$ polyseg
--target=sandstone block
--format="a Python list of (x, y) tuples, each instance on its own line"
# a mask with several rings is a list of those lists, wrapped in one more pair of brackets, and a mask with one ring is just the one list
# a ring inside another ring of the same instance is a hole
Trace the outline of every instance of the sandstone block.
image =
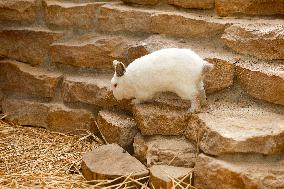
[[(188, 184), (192, 183), (191, 182), (190, 177), (190, 173), (192, 172), (192, 168), (177, 167), (165, 165), (155, 165), (150, 168), (150, 183), (151, 187), (152, 185), (156, 188), (171, 189), (177, 187), (178, 187), (172, 180), (172, 179), (176, 179), (175, 181), (179, 180), (183, 180), (183, 183)], [(185, 187), (187, 187), (183, 184), (180, 184)]]
[(39, 28), (6, 28), (0, 30), (0, 57), (6, 57), (31, 64), (31, 65), (35, 65), (42, 64), (45, 60), (47, 56), (49, 49), (49, 45), (56, 40), (63, 36), (63, 32), (57, 32)]
[(67, 1), (63, 2), (50, 0), (45, 0), (44, 2), (44, 6), (45, 16), (47, 24), (51, 26), (66, 27), (74, 27), (86, 29), (94, 28), (96, 26), (95, 21), (97, 13), (98, 8), (104, 4), (106, 3), (102, 2), (98, 2), (80, 3), (67, 2)]
[(212, 155), (219, 155), (233, 153), (250, 153), (273, 154), (282, 152), (284, 148), (284, 144), (283, 140), (284, 134), (284, 110), (282, 107), (270, 106), (271, 105), (261, 106), (254, 102), (243, 94), (237, 95), (238, 91), (233, 90), (223, 94), (209, 95), (208, 110), (191, 117), (187, 129), (184, 134), (188, 139), (195, 141), (199, 141), (199, 147), (204, 153)]
[(86, 130), (93, 131), (96, 135), (97, 129), (94, 123), (95, 120), (93, 114), (83, 109), (71, 109), (61, 104), (55, 103), (43, 103), (29, 100), (19, 99), (5, 98), (3, 101), (3, 112), (8, 115), (5, 119), (16, 122), (21, 125), (27, 125), (31, 126), (44, 127), (50, 130), (54, 131), (70, 133), (86, 133), (85, 129)]
[(105, 35), (95, 34), (88, 34), (86, 35), (80, 36), (76, 38), (66, 42), (60, 43), (55, 43), (51, 45), (51, 61), (56, 64), (65, 64), (77, 67), (84, 68), (113, 69), (112, 63), (114, 59), (121, 61), (125, 63), (127, 61), (125, 56), (129, 40), (124, 37), (116, 36)]
[(118, 144), (125, 149), (128, 149), (132, 146), (134, 138), (138, 131), (136, 127), (136, 124), (132, 117), (129, 116), (124, 113), (116, 112), (107, 110), (103, 110), (99, 112), (97, 120), (98, 126), (99, 129), (101, 133), (107, 141), (109, 143), (116, 143)]
[(142, 136), (141, 134), (137, 134), (134, 140), (134, 156), (138, 158), (143, 163), (147, 164), (147, 166), (163, 164), (164, 165), (180, 166), (187, 167), (193, 167), (195, 163), (196, 151), (196, 146), (192, 143), (183, 137), (173, 136), (163, 136), (159, 135), (151, 136)]
[(55, 91), (58, 84), (61, 78), (61, 74), (57, 73), (49, 72), (40, 68), (32, 67), (26, 64), (14, 61), (8, 60), (2, 60), (0, 63), (0, 80), (2, 84), (0, 87), (4, 93), (10, 93), (20, 95), (20, 96), (25, 95), (30, 96), (47, 98), (51, 98), (55, 95)]
[[(269, 24), (249, 24), (235, 25), (231, 26), (225, 30), (225, 34), (223, 34), (222, 38), (225, 45), (237, 52), (243, 54), (247, 55), (251, 55), (261, 59), (284, 59), (284, 26), (280, 24)], [(283, 3), (284, 5), (284, 0)]]
[(28, 22), (26, 23), (31, 23), (35, 22), (36, 18), (36, 0), (1, 0), (0, 3), (0, 21), (6, 21), (4, 22), (10, 21), (8, 22), (14, 21), (22, 23)]
[(109, 144), (107, 145), (99, 146), (99, 147), (90, 152), (88, 152), (83, 155), (82, 168), (82, 172), (84, 176), (88, 180), (95, 180), (114, 179), (121, 176), (125, 176), (126, 177), (131, 174), (131, 177), (140, 178), (148, 175), (150, 173), (145, 166), (135, 158), (130, 155), (122, 148), (116, 144)]
[(246, 63), (241, 63), (237, 64), (236, 69), (236, 73), (241, 86), (247, 93), (256, 98), (277, 104), (284, 105), (284, 66), (280, 63), (262, 63), (259, 61), (257, 62), (248, 64)]
[(137, 123), (137, 126), (143, 135), (153, 135), (157, 134), (164, 135), (182, 135), (187, 126), (189, 118), (190, 118), (191, 114), (184, 110), (176, 108), (164, 106), (165, 107), (157, 105), (159, 104), (147, 103), (149, 104), (143, 103), (144, 104), (139, 104), (134, 106), (133, 109), (134, 117)]
[(253, 157), (238, 157), (236, 154), (235, 157), (215, 158), (200, 154), (197, 159), (196, 165), (194, 169), (194, 183), (197, 188), (210, 189), (228, 189), (226, 188), (235, 189), (241, 188), (244, 189), (249, 189), (253, 188), (258, 189), (269, 189), (284, 188), (284, 166), (283, 161), (284, 157), (282, 156), (272, 158), (268, 157), (267, 158)]
[(100, 30), (105, 31), (121, 31), (138, 32), (142, 32), (149, 33), (150, 31), (150, 25), (151, 21), (150, 18), (151, 12), (146, 10), (142, 10), (137, 8), (132, 8), (128, 6), (124, 6), (120, 4), (108, 4), (110, 5), (105, 5), (101, 7), (100, 11), (100, 15), (98, 17), (98, 22)]
[(184, 8), (197, 9), (212, 9), (214, 6), (215, 1), (213, 0), (168, 0), (168, 4), (170, 4), (180, 7)]
[(163, 13), (156, 13), (152, 15), (151, 20), (151, 31), (154, 33), (164, 34), (172, 36), (181, 37), (204, 37), (206, 38), (214, 36), (223, 33), (223, 32), (225, 28), (225, 24), (214, 21), (213, 20), (209, 18), (199, 17), (196, 15), (191, 15), (180, 13), (171, 12), (165, 13), (167, 12)]
[(282, 0), (269, 0), (265, 1), (253, 0), (215, 0), (215, 7), (218, 15), (221, 16), (228, 16), (244, 14), (245, 15), (277, 15), (284, 14), (284, 1)]

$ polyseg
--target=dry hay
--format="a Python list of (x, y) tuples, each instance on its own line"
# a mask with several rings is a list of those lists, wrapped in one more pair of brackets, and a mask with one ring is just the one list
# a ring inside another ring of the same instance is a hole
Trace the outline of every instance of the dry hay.
[(45, 129), (41, 128), (24, 127), (12, 123), (8, 123), (0, 120), (0, 150), (1, 154), (0, 159), (0, 188), (86, 188), (90, 186), (79, 172), (79, 170), (81, 163), (82, 153), (92, 150), (93, 147), (97, 146), (97, 143), (85, 137), (81, 141), (79, 136), (70, 136), (58, 133), (50, 132)]

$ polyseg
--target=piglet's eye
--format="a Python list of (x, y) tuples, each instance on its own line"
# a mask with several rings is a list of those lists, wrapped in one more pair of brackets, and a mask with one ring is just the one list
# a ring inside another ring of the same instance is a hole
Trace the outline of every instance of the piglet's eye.
[(115, 89), (117, 86), (117, 84), (114, 84)]

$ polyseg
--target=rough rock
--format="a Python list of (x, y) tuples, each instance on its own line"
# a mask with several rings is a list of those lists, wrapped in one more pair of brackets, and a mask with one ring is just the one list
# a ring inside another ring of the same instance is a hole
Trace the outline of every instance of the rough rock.
[(49, 72), (41, 68), (32, 67), (26, 64), (10, 60), (2, 60), (0, 63), (0, 82), (2, 83), (0, 87), (4, 93), (9, 93), (16, 94), (21, 96), (26, 95), (37, 97), (52, 98), (55, 94), (56, 88), (61, 78), (61, 74), (53, 72)]
[(164, 34), (172, 36), (181, 37), (200, 37), (207, 38), (223, 33), (223, 32), (225, 28), (225, 24), (218, 22), (215, 21), (210, 18), (202, 17), (195, 15), (184, 14), (184, 13), (167, 12), (163, 13), (156, 13), (152, 15), (151, 20), (151, 31), (154, 33)]
[(196, 165), (194, 169), (194, 179), (195, 187), (199, 188), (208, 189), (240, 189), (238, 188), (247, 189), (271, 189), (284, 188), (284, 156), (282, 155), (275, 157), (257, 157), (246, 155), (248, 156), (238, 156), (238, 155), (220, 158), (215, 158), (200, 154), (197, 159)]
[(44, 127), (50, 130), (62, 132), (73, 133), (86, 133), (85, 129), (86, 130), (91, 130), (97, 134), (97, 129), (94, 123), (94, 117), (91, 113), (86, 110), (82, 109), (71, 109), (61, 104), (55, 103), (43, 103), (29, 100), (19, 99), (5, 98), (3, 101), (3, 112), (8, 115), (5, 119), (16, 122), (21, 125), (27, 125), (40, 127)]
[(143, 104), (134, 105), (133, 108), (134, 117), (137, 123), (137, 126), (143, 135), (153, 135), (157, 134), (164, 135), (182, 135), (187, 126), (189, 118), (190, 118), (191, 114), (186, 111), (187, 110), (166, 106), (159, 106), (158, 104), (148, 103), (141, 103)]
[(284, 111), (283, 107), (267, 104), (260, 105), (238, 90), (232, 89), (226, 92), (209, 96), (209, 105), (206, 111), (193, 116), (189, 121), (187, 129), (184, 134), (189, 140), (198, 141), (200, 149), (206, 154), (219, 155), (233, 153), (250, 153), (273, 154), (284, 151)]
[(60, 104), (55, 104), (57, 105), (52, 106), (49, 112), (47, 117), (47, 121), (48, 129), (49, 129), (54, 131), (72, 133), (70, 132), (79, 133), (86, 133), (86, 130), (94, 132), (96, 134), (98, 133), (97, 130), (95, 123), (95, 119), (91, 112), (88, 111), (83, 109), (71, 109), (65, 106)]
[[(172, 179), (183, 180), (183, 181), (185, 184), (189, 184), (191, 183), (190, 178), (190, 173), (192, 172), (192, 168), (177, 167), (165, 165), (155, 165), (150, 168), (150, 183), (151, 187), (152, 185), (156, 188), (171, 189), (175, 186), (173, 182), (172, 183)], [(183, 186), (186, 186), (182, 184), (180, 184)]]
[(31, 23), (35, 22), (36, 18), (36, 0), (1, 0), (0, 3), (0, 21), (15, 21), (23, 23), (28, 22), (26, 23)]
[[(257, 23), (255, 24), (239, 24), (233, 25), (226, 29), (225, 33), (222, 37), (224, 44), (235, 51), (242, 54), (255, 56), (255, 57), (263, 59), (284, 59), (284, 24), (277, 24)], [(284, 5), (284, 0), (283, 3)]]
[(251, 63), (241, 63), (237, 64), (236, 69), (236, 74), (241, 86), (247, 93), (256, 98), (277, 104), (284, 105), (284, 66), (281, 61), (278, 64), (277, 62), (273, 63), (269, 63), (257, 61), (255, 63), (249, 62)]
[(145, 5), (155, 5), (160, 1), (158, 0), (121, 0), (126, 3), (131, 3)]
[(215, 1), (213, 0), (168, 0), (168, 4), (170, 4), (180, 7), (184, 8), (197, 9), (212, 9), (214, 6)]
[(112, 63), (115, 59), (126, 63), (126, 56), (125, 56), (128, 46), (129, 40), (124, 37), (96, 34), (87, 34), (73, 39), (66, 42), (59, 43), (55, 43), (51, 45), (51, 62), (58, 64), (65, 64), (77, 67), (86, 68), (95, 68), (112, 69)]
[(103, 110), (99, 112), (97, 120), (98, 125), (97, 125), (100, 131), (100, 132), (104, 137), (108, 143), (116, 143), (118, 144), (125, 149), (130, 149), (133, 143), (134, 138), (138, 131), (136, 127), (136, 124), (132, 117), (121, 112), (115, 111)]
[(253, 0), (215, 0), (215, 5), (216, 11), (219, 16), (228, 16), (244, 14), (245, 15), (277, 15), (284, 14), (284, 1), (282, 0), (269, 0), (265, 1)]
[(64, 102), (79, 102), (98, 106), (103, 107), (109, 107), (118, 106), (124, 109), (130, 110), (131, 108), (129, 101), (123, 100), (118, 102), (114, 97), (110, 88), (110, 81), (112, 76), (108, 74), (99, 74), (91, 77), (89, 76), (83, 77), (85, 76), (74, 76), (66, 77), (63, 82), (62, 87), (62, 94)]
[(47, 24), (51, 26), (66, 27), (74, 27), (86, 29), (94, 28), (96, 25), (95, 21), (97, 13), (98, 8), (106, 3), (103, 2), (81, 3), (66, 2), (62, 2), (49, 0), (45, 0), (43, 6), (44, 4), (45, 17)]
[(82, 168), (82, 172), (84, 176), (87, 180), (96, 180), (113, 179), (122, 176), (128, 176), (130, 173), (132, 177), (139, 178), (146, 176), (150, 173), (145, 166), (135, 158), (130, 155), (122, 148), (116, 144), (109, 144), (107, 145), (99, 146), (92, 151), (88, 152), (83, 155)]
[(0, 29), (0, 57), (6, 57), (34, 65), (42, 64), (46, 59), (50, 44), (64, 35), (62, 32), (48, 30), (40, 28), (6, 28), (4, 29)]
[(125, 6), (122, 4), (106, 4), (108, 5), (103, 5), (100, 10), (100, 14), (98, 18), (99, 29), (103, 31), (112, 31), (110, 32), (119, 31), (139, 32), (143, 32), (148, 33), (152, 30), (150, 30), (150, 25), (151, 21), (150, 19), (151, 11), (141, 10), (137, 8), (133, 8), (129, 6)]
[(195, 163), (196, 151), (196, 146), (188, 140), (183, 137), (175, 136), (163, 136), (159, 135), (151, 136), (143, 136), (138, 133), (134, 139), (134, 156), (138, 158), (142, 162), (148, 166), (162, 164), (167, 165), (178, 166), (189, 167), (193, 167)]

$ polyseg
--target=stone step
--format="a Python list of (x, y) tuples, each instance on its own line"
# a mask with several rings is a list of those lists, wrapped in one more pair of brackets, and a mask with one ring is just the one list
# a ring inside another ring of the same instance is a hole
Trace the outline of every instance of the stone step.
[(215, 0), (215, 8), (218, 15), (223, 16), (229, 16), (250, 15), (279, 15), (284, 14), (284, 1), (282, 0), (265, 1), (249, 0)]
[(239, 53), (247, 55), (251, 55), (261, 59), (284, 59), (284, 23), (282, 19), (278, 24), (263, 23), (245, 24), (236, 24), (229, 27), (225, 31), (222, 37), (224, 44), (235, 51)]
[(167, 0), (168, 4), (174, 5), (182, 8), (197, 9), (210, 9), (214, 8), (214, 6), (215, 0), (201, 0), (203, 1), (197, 0), (189, 0), (191, 1), (185, 0)]
[(268, 104), (255, 102), (236, 87), (230, 91), (219, 94), (210, 95), (207, 110), (192, 117), (184, 134), (189, 140), (198, 141), (201, 150), (207, 154), (215, 155), (219, 155), (231, 153), (250, 153), (273, 154), (281, 152), (284, 150), (284, 110), (283, 106), (279, 106)]
[(55, 131), (66, 133), (82, 133), (86, 134), (86, 130), (93, 131), (96, 135), (98, 132), (95, 123), (95, 119), (91, 112), (83, 109), (71, 109), (67, 107), (62, 104), (56, 103), (43, 103), (29, 100), (19, 99), (5, 98), (2, 103), (2, 111), (7, 115), (6, 119), (17, 123), (21, 125), (35, 126), (40, 127), (44, 127), (50, 130)]
[(258, 99), (263, 100), (277, 104), (284, 105), (284, 61), (266, 61), (268, 62), (262, 61), (257, 60), (255, 61), (251, 60), (249, 63), (244, 61), (240, 61), (236, 66), (236, 74), (242, 88), (245, 91), (252, 96)]
[(98, 115), (97, 120), (97, 126), (100, 131), (100, 133), (108, 143), (116, 143), (125, 149), (129, 151), (130, 150), (131, 151), (133, 146), (132, 146), (134, 139), (134, 138), (138, 131), (136, 127), (136, 124), (132, 117), (122, 112), (106, 110), (101, 110)]
[[(103, 145), (96, 148), (92, 151), (84, 154), (82, 160), (82, 172), (84, 176), (87, 180), (108, 180), (117, 179), (118, 177), (122, 177), (121, 180), (122, 181), (130, 175), (133, 178), (141, 178), (146, 176), (150, 173), (145, 166), (135, 158), (130, 155), (122, 148), (116, 144), (109, 144), (107, 145)], [(139, 181), (142, 182), (144, 181)], [(102, 187), (104, 186), (99, 186)]]
[(280, 24), (282, 23), (281, 19), (277, 19), (267, 18), (263, 19), (255, 18), (243, 18), (239, 19), (233, 18), (221, 18), (217, 16), (212, 12), (204, 11), (184, 10), (176, 9), (172, 7), (162, 6), (147, 7), (143, 6), (136, 6), (128, 4), (126, 5), (122, 3), (108, 3), (100, 7), (100, 13), (98, 16), (99, 29), (103, 31), (109, 31), (113, 32), (115, 31), (128, 32), (149, 33), (164, 34), (172, 36), (186, 38), (190, 37), (211, 38), (217, 35), (224, 33), (224, 30), (233, 24), (246, 24), (261, 23)]
[(12, 95), (18, 95), (22, 96), (25, 95), (33, 97), (47, 98), (51, 98), (55, 96), (56, 88), (59, 82), (62, 78), (62, 75), (60, 73), (52, 72), (47, 71), (41, 68), (36, 68), (26, 64), (15, 61), (9, 60), (0, 60), (0, 80), (1, 84), (0, 88), (4, 91), (2, 92)]
[(191, 179), (190, 174), (192, 173), (193, 169), (189, 168), (179, 167), (170, 166), (166, 165), (154, 165), (149, 169), (150, 171), (150, 185), (154, 188), (160, 188), (167, 189), (178, 188), (179, 184), (178, 186), (173, 180), (177, 181), (181, 181), (181, 179), (183, 183), (180, 183), (181, 186), (185, 187), (190, 184), (191, 184)]
[(47, 55), (49, 50), (49, 45), (63, 36), (63, 33), (58, 31), (52, 31), (47, 29), (35, 27), (31, 28), (0, 28), (0, 57), (5, 57), (28, 63), (32, 65), (38, 65), (43, 63), (47, 59)]
[(29, 23), (34, 23), (36, 19), (36, 0), (13, 0), (3, 1), (4, 0), (0, 1), (0, 23), (3, 22), (10, 22)]
[(225, 157), (221, 158), (215, 158), (200, 154), (197, 159), (196, 165), (194, 169), (194, 181), (195, 187), (199, 188), (208, 189), (238, 189), (240, 188), (245, 189), (249, 189), (253, 188), (258, 189), (271, 189), (284, 188), (284, 158), (283, 154), (278, 156), (272, 157), (258, 157), (250, 156), (252, 157), (238, 155)]
[(197, 154), (197, 149), (196, 145), (185, 138), (181, 136), (163, 136), (159, 135), (151, 136), (144, 136), (139, 133), (135, 136), (133, 145), (134, 147), (134, 156), (142, 162), (148, 166), (157, 165), (167, 165), (187, 167), (194, 167)]
[(106, 3), (104, 2), (86, 2), (82, 3), (78, 2), (63, 1), (49, 0), (44, 0), (43, 3), (44, 10), (46, 22), (49, 26), (54, 27), (76, 28), (89, 29), (93, 28), (96, 26), (95, 21), (97, 18), (97, 12), (100, 6), (104, 5)]
[(135, 39), (128, 37), (120, 35), (110, 35), (95, 33), (91, 33), (76, 37), (69, 41), (53, 43), (50, 48), (51, 50), (51, 61), (55, 64), (61, 64), (70, 65), (75, 67), (86, 68), (113, 69), (112, 62), (115, 59), (126, 63), (127, 48), (135, 43)]

